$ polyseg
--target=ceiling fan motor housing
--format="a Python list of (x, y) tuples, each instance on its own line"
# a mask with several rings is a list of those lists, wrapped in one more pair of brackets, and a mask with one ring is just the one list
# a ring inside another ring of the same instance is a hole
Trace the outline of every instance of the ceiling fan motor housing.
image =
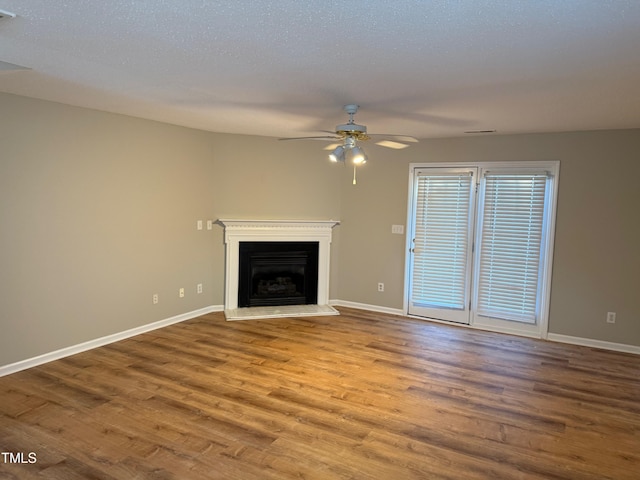
[(368, 140), (369, 136), (367, 135), (367, 131), (366, 126), (353, 123), (347, 123), (347, 124), (336, 125), (336, 132), (337, 134), (345, 137), (350, 136), (355, 138), (359, 140)]
[(345, 112), (349, 115), (349, 120), (347, 124), (336, 125), (336, 133), (344, 138), (351, 137), (362, 141), (367, 140), (370, 138), (367, 134), (366, 126), (355, 124), (353, 118), (354, 114), (358, 111), (359, 105), (355, 104), (348, 104), (343, 107)]

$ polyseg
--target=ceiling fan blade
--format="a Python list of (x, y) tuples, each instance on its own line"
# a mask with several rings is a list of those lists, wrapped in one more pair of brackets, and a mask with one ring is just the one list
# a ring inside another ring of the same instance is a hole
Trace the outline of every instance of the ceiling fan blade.
[(376, 145), (394, 149), (403, 149), (409, 147), (409, 145), (407, 144), (397, 142), (389, 140), (383, 140), (376, 142)]
[(342, 145), (342, 143), (334, 143), (328, 145), (323, 148), (324, 150), (331, 151), (338, 147)]
[(340, 137), (334, 135), (332, 136), (315, 136), (301, 137), (297, 137), (279, 138), (278, 140), (282, 141), (295, 140), (311, 139), (316, 140), (333, 140), (340, 139)]
[(389, 134), (369, 134), (367, 135), (373, 138), (378, 137), (382, 137), (393, 140), (394, 141), (402, 142), (417, 143), (420, 141), (414, 137), (405, 135)]
[(315, 140), (338, 140), (345, 143), (334, 143), (327, 145), (324, 149), (330, 151), (342, 146), (342, 148), (359, 148), (354, 144), (358, 140), (365, 141), (371, 139), (378, 145), (384, 147), (394, 149), (403, 149), (409, 147), (409, 143), (417, 143), (419, 140), (414, 137), (406, 135), (388, 134), (367, 134), (367, 128), (363, 125), (356, 124), (353, 117), (357, 110), (358, 106), (354, 104), (348, 104), (343, 108), (350, 116), (348, 123), (337, 125), (335, 131), (323, 130), (317, 132), (330, 135), (279, 138), (278, 140), (302, 140), (306, 139)]

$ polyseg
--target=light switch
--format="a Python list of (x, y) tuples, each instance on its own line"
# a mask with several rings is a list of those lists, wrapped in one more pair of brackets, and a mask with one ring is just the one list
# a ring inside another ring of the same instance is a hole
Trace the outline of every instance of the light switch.
[(392, 225), (392, 227), (391, 232), (394, 234), (400, 234), (400, 235), (404, 234), (404, 225)]

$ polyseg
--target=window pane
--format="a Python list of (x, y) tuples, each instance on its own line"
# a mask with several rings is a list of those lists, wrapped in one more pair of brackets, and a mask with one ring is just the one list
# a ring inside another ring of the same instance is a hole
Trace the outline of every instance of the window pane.
[(470, 195), (473, 178), (470, 174), (451, 174), (447, 175), (420, 175), (417, 180), (417, 194), (413, 272), (412, 279), (412, 305), (456, 309), (464, 309), (466, 301), (467, 258), (469, 231)]
[(482, 214), (482, 230), (480, 238), (480, 253), (477, 301), (477, 314), (484, 316), (530, 323), (535, 323), (537, 319), (538, 292), (547, 174), (487, 174), (484, 181), (484, 206)]

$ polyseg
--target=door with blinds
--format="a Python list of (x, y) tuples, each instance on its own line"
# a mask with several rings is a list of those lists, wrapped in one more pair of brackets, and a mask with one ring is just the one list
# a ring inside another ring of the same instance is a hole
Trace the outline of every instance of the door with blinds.
[(477, 168), (456, 169), (452, 168), (427, 168), (416, 170), (414, 174), (413, 191), (413, 206), (412, 239), (410, 249), (411, 268), (410, 285), (409, 314), (463, 323), (470, 323), (470, 292), (473, 234), (475, 189), (477, 173)]
[(468, 324), (486, 329), (531, 336), (542, 336), (546, 332), (553, 224), (555, 209), (557, 163), (549, 162), (531, 167), (529, 163), (523, 164), (476, 165), (472, 168), (417, 168), (413, 171), (410, 232), (411, 236), (409, 263), (408, 314)]

